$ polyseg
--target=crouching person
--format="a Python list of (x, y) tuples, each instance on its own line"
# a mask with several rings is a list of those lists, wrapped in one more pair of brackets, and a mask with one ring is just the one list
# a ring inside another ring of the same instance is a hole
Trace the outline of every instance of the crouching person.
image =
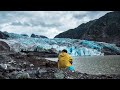
[(67, 68), (69, 70), (73, 72), (75, 71), (73, 65), (72, 67), (73, 60), (71, 56), (67, 53), (67, 50), (63, 49), (65, 50), (61, 50), (63, 51), (58, 55), (58, 67), (59, 69), (63, 69)]

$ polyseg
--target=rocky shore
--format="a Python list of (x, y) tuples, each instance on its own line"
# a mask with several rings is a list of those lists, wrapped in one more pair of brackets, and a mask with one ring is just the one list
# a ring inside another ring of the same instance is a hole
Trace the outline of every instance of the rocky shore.
[(120, 79), (120, 75), (92, 75), (84, 73), (76, 72), (72, 72), (68, 70), (64, 69), (66, 70), (59, 70), (57, 67), (57, 62), (51, 61), (50, 61), (44, 58), (47, 56), (47, 52), (46, 55), (41, 57), (40, 57), (39, 53), (34, 55), (35, 52), (25, 53), (21, 52), (17, 53), (8, 51), (1, 51), (0, 54), (0, 79)]

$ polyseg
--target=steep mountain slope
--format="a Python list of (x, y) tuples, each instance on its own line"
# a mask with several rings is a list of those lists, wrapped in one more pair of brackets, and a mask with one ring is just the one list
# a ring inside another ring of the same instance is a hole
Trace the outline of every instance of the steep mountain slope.
[(7, 39), (9, 36), (6, 34), (0, 31), (0, 39)]
[(55, 36), (55, 38), (68, 38), (81, 39), (88, 40), (97, 41), (111, 43), (118, 44), (116, 45), (120, 46), (120, 12), (118, 11), (114, 11), (116, 12), (110, 12), (106, 14), (100, 18), (92, 21), (90, 21), (86, 23), (82, 24), (76, 28), (75, 29), (71, 29), (62, 33), (59, 33), (61, 34)]

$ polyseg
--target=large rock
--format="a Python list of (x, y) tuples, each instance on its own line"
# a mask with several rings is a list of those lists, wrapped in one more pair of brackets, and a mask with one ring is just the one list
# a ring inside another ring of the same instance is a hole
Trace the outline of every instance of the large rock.
[(0, 69), (3, 70), (12, 72), (12, 71), (16, 70), (16, 68), (9, 64), (5, 64), (1, 63), (0, 65)]
[(9, 77), (12, 79), (29, 79), (30, 77), (29, 73), (21, 71), (15, 71), (11, 73), (10, 72)]
[(6, 34), (0, 31), (0, 38), (3, 39), (7, 39), (9, 36)]
[(55, 73), (54, 74), (55, 78), (58, 79), (64, 79), (65, 76), (62, 70), (59, 70)]
[(36, 76), (40, 78), (45, 74), (47, 73), (47, 70), (45, 69), (38, 69), (36, 73)]
[(9, 46), (6, 42), (2, 41), (0, 41), (0, 51), (10, 51), (10, 47)]
[(7, 64), (0, 64), (0, 69), (5, 70), (7, 69)]
[(16, 75), (16, 79), (29, 79), (30, 77), (28, 73), (24, 72), (20, 73)]

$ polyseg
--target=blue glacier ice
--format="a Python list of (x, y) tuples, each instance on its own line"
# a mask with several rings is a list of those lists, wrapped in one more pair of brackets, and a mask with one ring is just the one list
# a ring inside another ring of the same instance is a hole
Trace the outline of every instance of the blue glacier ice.
[(94, 42), (96, 41), (90, 41), (84, 40), (79, 43), (90, 48), (99, 50), (99, 52), (102, 48), (103, 47), (98, 44)]
[[(68, 53), (72, 56), (90, 56), (99, 55), (103, 55), (105, 54), (101, 52), (101, 51), (103, 47), (107, 47), (113, 50), (115, 50), (119, 52), (120, 52), (120, 48), (118, 47), (114, 44), (112, 44), (101, 42), (90, 41), (77, 39), (61, 38), (47, 39), (49, 38), (35, 38), (29, 37), (25, 35), (11, 34), (9, 34), (14, 36), (11, 36), (8, 40), (4, 40), (5, 42), (9, 44), (11, 50), (18, 52), (22, 51), (20, 50), (31, 51), (36, 51), (34, 50), (41, 51), (46, 50), (54, 48), (57, 52), (55, 53), (59, 53), (61, 50), (66, 49), (67, 49)], [(24, 37), (25, 36), (27, 37)]]

